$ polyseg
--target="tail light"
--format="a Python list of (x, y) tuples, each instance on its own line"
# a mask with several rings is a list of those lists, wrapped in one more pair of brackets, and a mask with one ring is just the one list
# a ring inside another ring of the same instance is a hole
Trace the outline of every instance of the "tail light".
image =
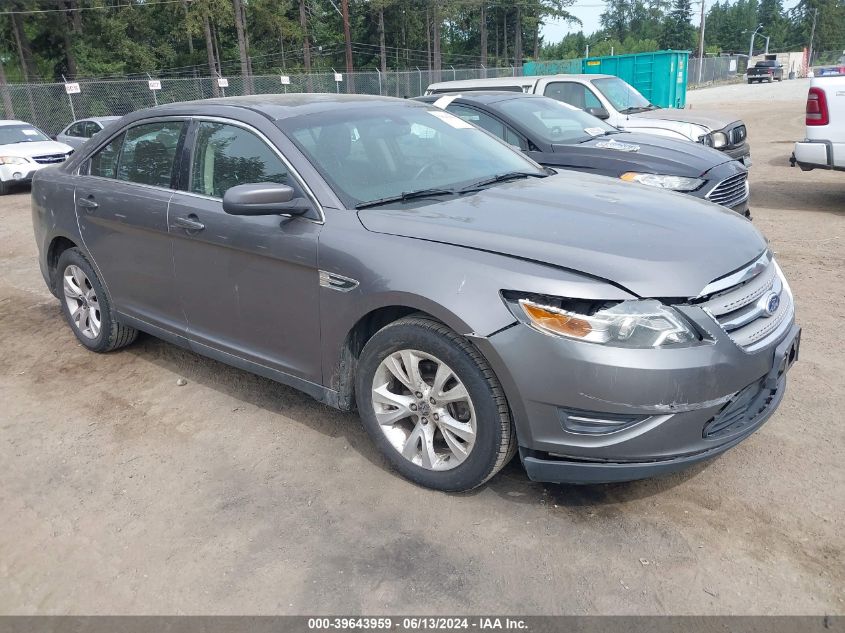
[(817, 87), (811, 87), (808, 94), (806, 106), (806, 126), (823, 126), (829, 124), (829, 114), (825, 92), (821, 89)]

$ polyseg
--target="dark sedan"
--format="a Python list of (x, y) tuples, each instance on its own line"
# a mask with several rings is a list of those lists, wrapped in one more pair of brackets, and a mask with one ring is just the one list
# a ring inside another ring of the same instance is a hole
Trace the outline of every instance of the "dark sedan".
[(723, 153), (699, 144), (646, 134), (624, 132), (581, 110), (557, 100), (537, 95), (498, 91), (474, 92), (464, 95), (437, 95), (421, 97), (421, 101), (434, 104), (488, 131), (520, 149), (542, 165), (562, 169), (582, 171), (685, 193), (725, 206), (750, 217), (748, 207), (749, 191), (746, 167)]

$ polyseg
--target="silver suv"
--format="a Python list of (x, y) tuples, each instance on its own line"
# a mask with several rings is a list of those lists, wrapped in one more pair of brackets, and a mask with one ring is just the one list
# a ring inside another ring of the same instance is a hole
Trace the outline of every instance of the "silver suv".
[(78, 340), (91, 351), (108, 352), (133, 342), (139, 330), (297, 388), (334, 407), (358, 410), (368, 432), (394, 468), (416, 483), (443, 490), (467, 490), (490, 479), (517, 451), (531, 479), (558, 482), (602, 482), (628, 480), (673, 471), (727, 450), (761, 426), (783, 398), (786, 371), (797, 356), (799, 338), (789, 286), (757, 228), (741, 216), (700, 199), (582, 173), (550, 173), (506, 144), (448, 112), (417, 102), (378, 97), (322, 95), (268, 95), (166, 105), (130, 115), (88, 143), (65, 164), (36, 173), (33, 186), (33, 219), (43, 275)]

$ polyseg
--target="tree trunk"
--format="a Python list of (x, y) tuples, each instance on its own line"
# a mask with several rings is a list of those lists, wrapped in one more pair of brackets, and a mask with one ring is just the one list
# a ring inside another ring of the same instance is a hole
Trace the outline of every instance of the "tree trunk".
[[(76, 77), (77, 73), (77, 66), (74, 54), (72, 48), (71, 31), (72, 29), (71, 24), (76, 24), (79, 19), (79, 16), (74, 17), (73, 13), (78, 14), (78, 11), (74, 12), (69, 16), (67, 10), (69, 7), (65, 0), (57, 0), (57, 4), (62, 13), (58, 14), (61, 16), (58, 27), (63, 37), (63, 43), (66, 65), (67, 75), (72, 78)], [(79, 22), (79, 29), (81, 33), (81, 22)]]
[(350, 29), (349, 6), (348, 0), (341, 0), (341, 4), (345, 45), (345, 52), (347, 88), (347, 93), (355, 93), (355, 89), (353, 71), (353, 64)]
[(206, 48), (208, 66), (212, 84), (212, 94), (216, 97), (221, 95), (216, 81), (217, 71), (215, 60), (214, 44), (208, 15), (203, 15), (203, 25)]
[[(193, 38), (190, 32), (186, 28), (186, 39), (188, 46), (190, 56), (193, 63), (194, 49)], [(181, 0), (183, 9), (185, 14), (186, 22), (189, 14), (188, 0)]]
[(385, 36), (384, 11), (383, 5), (379, 9), (378, 27), (380, 50), (380, 69), (382, 73), (386, 73), (387, 68)]
[(12, 104), (10, 91), (6, 79), (5, 69), (0, 58), (0, 92), (2, 92), (2, 98), (6, 119), (16, 119)]
[(487, 17), (485, 7), (483, 3), (480, 8), (480, 16), (479, 20), (480, 32), (480, 50), (482, 70), (484, 77), (486, 77), (486, 69), (488, 62), (488, 55), (487, 50), (488, 46), (487, 23), (486, 25)]
[(521, 7), (517, 4), (516, 11), (514, 46), (514, 65), (518, 76), (522, 74), (522, 61), (523, 57), (522, 36), (522, 30)]
[(539, 59), (539, 41), (540, 23), (539, 16), (538, 16), (534, 31), (533, 57), (534, 61)]
[[(20, 14), (12, 14), (11, 19), (12, 27), (20, 62), (23, 80), (26, 84), (26, 90), (29, 108), (29, 120), (34, 120), (36, 111), (30, 83), (35, 77), (34, 64), (32, 57), (31, 46), (23, 26)], [(17, 3), (12, 6), (16, 9), (20, 7)]]
[(432, 62), (432, 53), (431, 30), (431, 21), (430, 12), (428, 8), (426, 8), (426, 31), (427, 53), (427, 63), (429, 76), (429, 80), (431, 78)]
[(251, 94), (249, 78), (249, 64), (247, 47), (245, 33), (245, 27), (243, 19), (243, 13), (242, 0), (232, 0), (239, 53), (240, 64), (243, 82), (243, 91), (247, 94)]
[(496, 65), (499, 66), (500, 53), (499, 42), (500, 44), (499, 27), (499, 23), (497, 19), (494, 19), (495, 27), (495, 51)]
[(305, 0), (299, 0), (300, 25), (302, 30), (303, 44), (303, 58), (304, 68), (306, 75), (306, 89), (309, 93), (313, 91), (312, 79), (310, 75), (311, 71), (311, 60), (310, 45), (308, 33), (308, 26)]
[(434, 74), (433, 81), (437, 82), (441, 81), (441, 70), (442, 62), (441, 58), (440, 25), (440, 14), (438, 2), (434, 2), (432, 6), (433, 12), (432, 33), (433, 47), (433, 72)]
[(510, 65), (509, 59), (508, 48), (507, 27), (507, 7), (504, 12), (503, 19), (503, 56), (506, 65)]

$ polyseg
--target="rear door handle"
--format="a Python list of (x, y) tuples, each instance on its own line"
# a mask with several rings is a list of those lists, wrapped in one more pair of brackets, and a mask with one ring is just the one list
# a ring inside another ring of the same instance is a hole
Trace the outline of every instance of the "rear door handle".
[(174, 224), (179, 227), (192, 231), (200, 231), (204, 229), (205, 225), (198, 221), (197, 217), (193, 215), (186, 217), (178, 217), (174, 219)]
[(99, 204), (90, 197), (88, 198), (81, 198), (77, 200), (77, 205), (91, 212), (95, 210), (99, 207)]

